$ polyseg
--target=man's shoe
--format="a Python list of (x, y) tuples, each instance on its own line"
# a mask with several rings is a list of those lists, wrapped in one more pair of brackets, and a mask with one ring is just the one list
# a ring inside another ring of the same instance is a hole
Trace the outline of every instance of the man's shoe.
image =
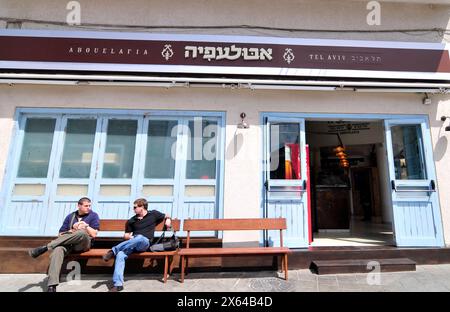
[(34, 258), (36, 258), (44, 253), (49, 250), (48, 249), (47, 246), (42, 246), (35, 248), (28, 251), (29, 255)]
[(125, 288), (122, 286), (114, 286), (108, 290), (110, 291), (108, 292), (119, 292), (123, 290)]
[(56, 285), (52, 286), (48, 286), (47, 292), (56, 292)]
[(107, 253), (102, 256), (103, 260), (106, 262), (110, 260), (110, 259), (114, 257), (114, 252), (111, 250), (110, 249)]

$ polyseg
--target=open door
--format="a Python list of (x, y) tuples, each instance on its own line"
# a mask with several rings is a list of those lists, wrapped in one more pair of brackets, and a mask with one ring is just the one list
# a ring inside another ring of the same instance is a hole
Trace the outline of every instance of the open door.
[(405, 119), (401, 120), (385, 120), (386, 144), (389, 166), (393, 211), (394, 231), (396, 244), (400, 247), (419, 247), (444, 246), (440, 209), (438, 198), (430, 132), (429, 128), (425, 119)]
[[(264, 161), (265, 167), (264, 200), (264, 216), (270, 218), (283, 217), (287, 219), (287, 229), (284, 238), (284, 245), (291, 248), (308, 247), (308, 222), (306, 176), (305, 126), (305, 121), (301, 118), (278, 118), (266, 117), (265, 122)], [(270, 246), (279, 244), (279, 233), (269, 230), (265, 238), (266, 244)]]

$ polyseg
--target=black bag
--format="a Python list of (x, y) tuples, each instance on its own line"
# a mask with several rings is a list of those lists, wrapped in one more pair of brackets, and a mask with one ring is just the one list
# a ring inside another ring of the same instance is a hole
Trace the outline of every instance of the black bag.
[(154, 252), (169, 251), (173, 251), (178, 249), (180, 245), (180, 241), (178, 237), (173, 234), (172, 237), (168, 238), (165, 237), (165, 231), (164, 231), (160, 238), (156, 241), (156, 243), (151, 245), (149, 248), (150, 251)]

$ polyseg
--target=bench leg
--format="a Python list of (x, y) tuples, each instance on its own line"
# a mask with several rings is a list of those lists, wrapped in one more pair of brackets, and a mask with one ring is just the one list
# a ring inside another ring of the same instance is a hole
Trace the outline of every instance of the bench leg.
[(181, 283), (185, 282), (184, 281), (185, 262), (183, 261), (185, 261), (184, 256), (181, 256)]
[(168, 257), (166, 254), (165, 258), (164, 271), (164, 283), (168, 282), (167, 281), (168, 265)]
[(285, 280), (288, 280), (288, 256), (286, 253), (284, 256), (284, 266), (285, 276)]
[(174, 256), (170, 256), (169, 260), (170, 258), (169, 271), (169, 275), (172, 275), (174, 260)]

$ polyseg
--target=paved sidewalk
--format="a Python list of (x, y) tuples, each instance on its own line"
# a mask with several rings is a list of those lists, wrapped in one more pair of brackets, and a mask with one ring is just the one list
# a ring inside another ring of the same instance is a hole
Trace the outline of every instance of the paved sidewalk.
[[(376, 275), (360, 274), (316, 275), (307, 270), (289, 270), (289, 278), (287, 282), (280, 278), (283, 274), (271, 271), (251, 272), (192, 273), (187, 276), (184, 284), (178, 283), (179, 273), (169, 278), (167, 285), (161, 282), (161, 275), (125, 275), (125, 291), (135, 292), (142, 291), (211, 292), (225, 292), (229, 291), (246, 292), (322, 292), (337, 291), (366, 292), (379, 291), (386, 292), (397, 291), (450, 292), (450, 264), (443, 265), (429, 265), (417, 266), (417, 271), (411, 272), (381, 273), (378, 281)], [(45, 288), (46, 275), (42, 274), (0, 274), (0, 292), (42, 292)], [(111, 275), (82, 275), (80, 281), (72, 281), (70, 286), (66, 281), (66, 277), (62, 275), (62, 283), (57, 290), (61, 292), (106, 292)]]

